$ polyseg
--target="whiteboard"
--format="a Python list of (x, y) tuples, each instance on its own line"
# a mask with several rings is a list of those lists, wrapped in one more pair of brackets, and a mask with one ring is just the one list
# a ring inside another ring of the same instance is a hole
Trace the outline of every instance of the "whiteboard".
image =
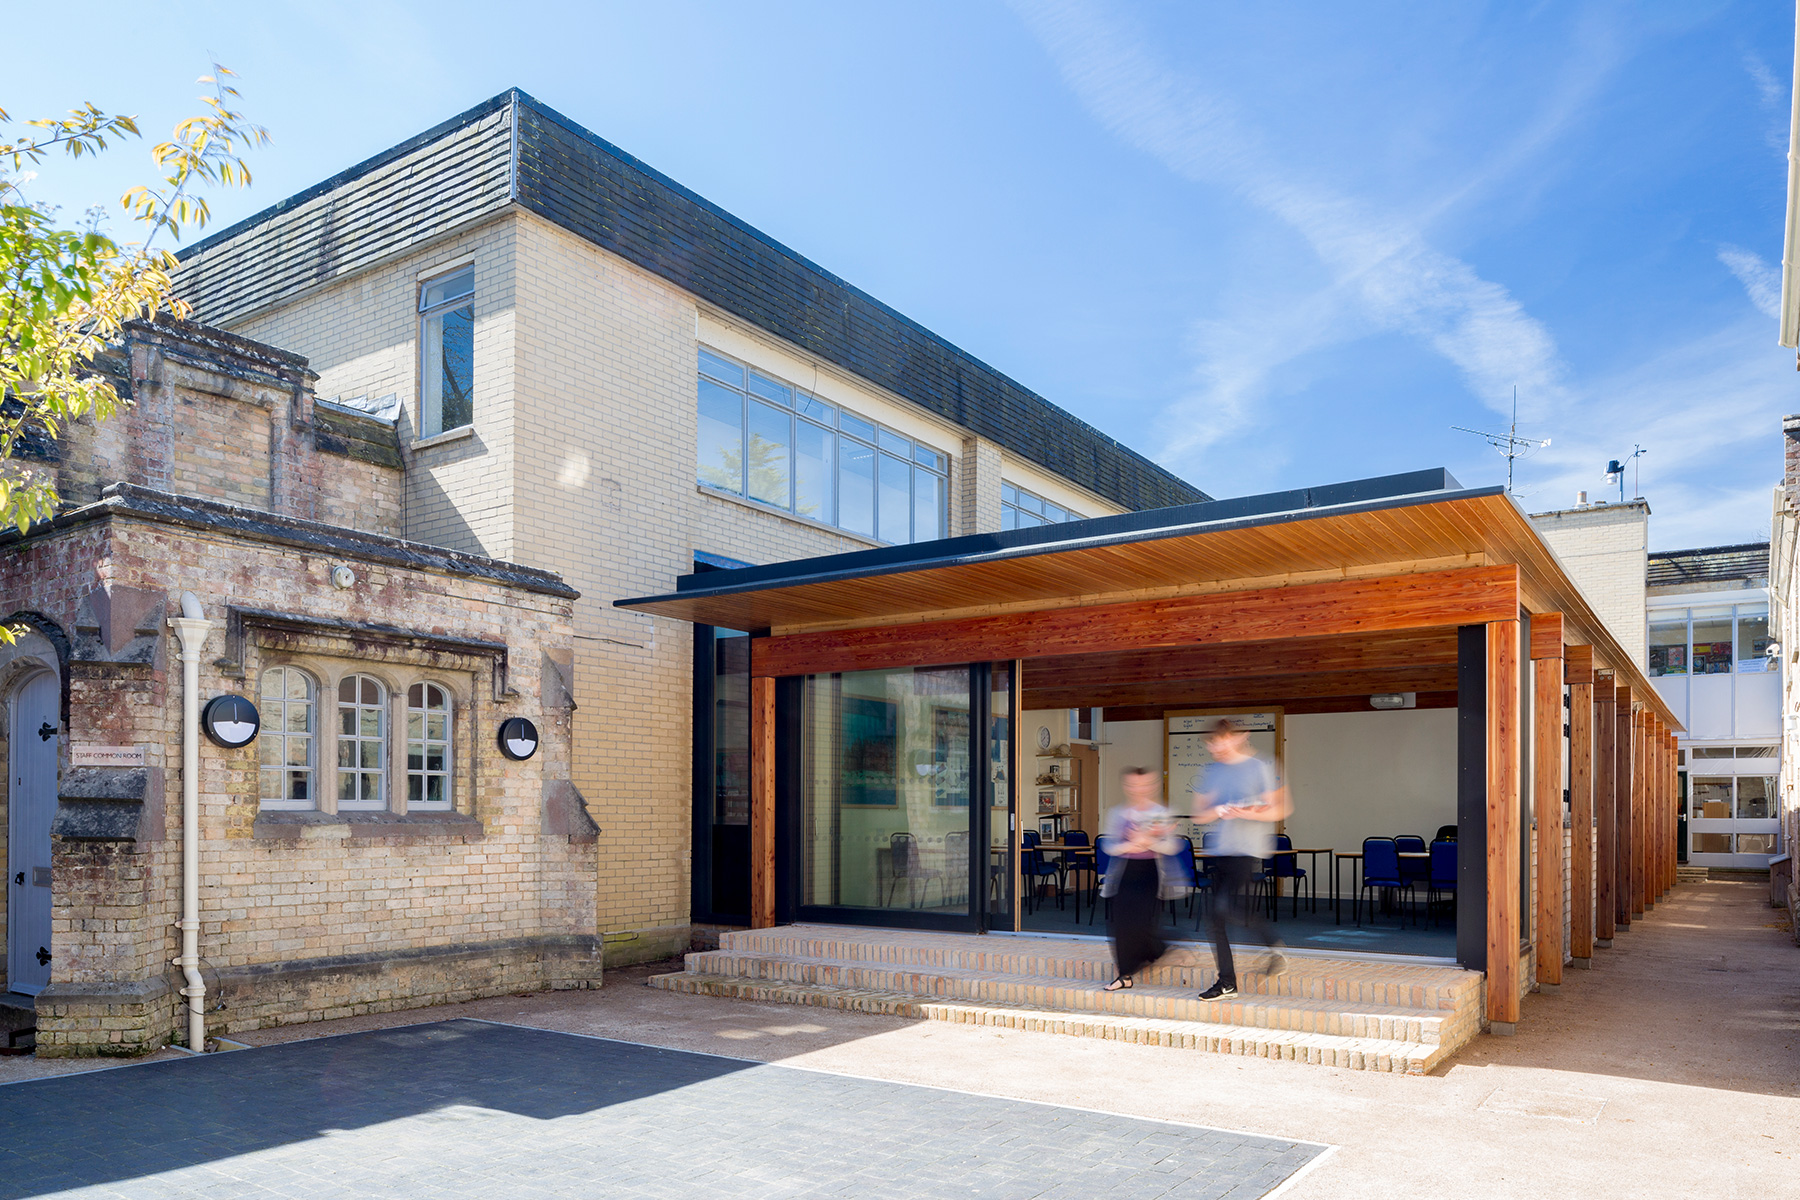
[(1273, 764), (1278, 778), (1282, 775), (1281, 712), (1254, 713), (1195, 713), (1167, 714), (1165, 718), (1166, 764), (1166, 805), (1179, 814), (1186, 814), (1191, 806), (1190, 794), (1198, 789), (1203, 770), (1213, 759), (1205, 744), (1209, 731), (1220, 719), (1230, 719), (1249, 734), (1250, 748), (1255, 755)]

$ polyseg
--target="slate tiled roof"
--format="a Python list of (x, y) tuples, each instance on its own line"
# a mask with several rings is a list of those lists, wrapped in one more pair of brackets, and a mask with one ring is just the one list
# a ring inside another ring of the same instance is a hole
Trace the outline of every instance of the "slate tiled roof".
[(1131, 510), (1208, 501), (1204, 492), (1095, 429), (933, 333), (531, 98), (514, 89), (185, 250), (179, 285), (200, 320), (223, 325), (517, 204), (712, 304)]
[(1648, 556), (1647, 587), (1672, 587), (1699, 583), (1767, 581), (1769, 573), (1769, 544), (1764, 542), (1655, 553)]

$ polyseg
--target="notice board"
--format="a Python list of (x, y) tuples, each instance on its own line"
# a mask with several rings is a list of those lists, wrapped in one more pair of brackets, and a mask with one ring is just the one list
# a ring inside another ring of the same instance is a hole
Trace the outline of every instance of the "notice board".
[(1205, 766), (1214, 761), (1206, 746), (1207, 733), (1219, 719), (1228, 719), (1249, 733), (1250, 747), (1255, 755), (1273, 764), (1278, 779), (1284, 778), (1282, 712), (1278, 709), (1259, 712), (1187, 711), (1165, 713), (1165, 804), (1178, 815), (1187, 815), (1191, 806), (1190, 793), (1196, 789)]

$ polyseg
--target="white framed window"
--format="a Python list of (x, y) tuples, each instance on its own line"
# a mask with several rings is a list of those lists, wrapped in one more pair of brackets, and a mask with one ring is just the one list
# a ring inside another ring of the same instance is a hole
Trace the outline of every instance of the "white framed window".
[(930, 540), (948, 536), (947, 455), (704, 347), (699, 352), (697, 482), (739, 495), (876, 540), (896, 544)]
[(309, 810), (317, 807), (317, 794), (314, 788), (316, 731), (315, 686), (310, 676), (295, 667), (274, 667), (261, 673), (258, 708), (260, 722), (260, 803), (264, 808)]
[(470, 266), (422, 284), (419, 296), (421, 361), (420, 376), (419, 436), (427, 437), (472, 424), (473, 415), (473, 348), (474, 268)]
[(1779, 663), (1767, 656), (1771, 640), (1767, 603), (1758, 603), (1710, 608), (1654, 610), (1649, 614), (1648, 661), (1650, 677), (1713, 674), (1758, 674), (1779, 670)]
[(385, 744), (386, 735), (385, 690), (379, 681), (364, 675), (348, 675), (338, 685), (339, 726), (337, 734), (338, 785), (337, 806), (340, 811), (385, 808), (384, 774), (386, 761)]
[(1002, 482), (1002, 530), (1028, 528), (1083, 519), (1080, 515), (1016, 485)]
[(434, 683), (415, 683), (407, 690), (407, 810), (449, 809), (451, 805), (453, 704), (448, 690)]

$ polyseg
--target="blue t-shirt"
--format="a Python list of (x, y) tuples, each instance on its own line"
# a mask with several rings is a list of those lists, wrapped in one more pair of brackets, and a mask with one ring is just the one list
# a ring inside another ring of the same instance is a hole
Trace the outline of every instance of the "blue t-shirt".
[[(1199, 790), (1200, 795), (1209, 798), (1212, 808), (1253, 804), (1265, 793), (1275, 791), (1276, 784), (1271, 767), (1261, 759), (1250, 757), (1234, 763), (1212, 762), (1206, 766)], [(1220, 834), (1212, 848), (1215, 853), (1264, 858), (1276, 848), (1272, 823), (1256, 820), (1232, 818), (1212, 823)]]

